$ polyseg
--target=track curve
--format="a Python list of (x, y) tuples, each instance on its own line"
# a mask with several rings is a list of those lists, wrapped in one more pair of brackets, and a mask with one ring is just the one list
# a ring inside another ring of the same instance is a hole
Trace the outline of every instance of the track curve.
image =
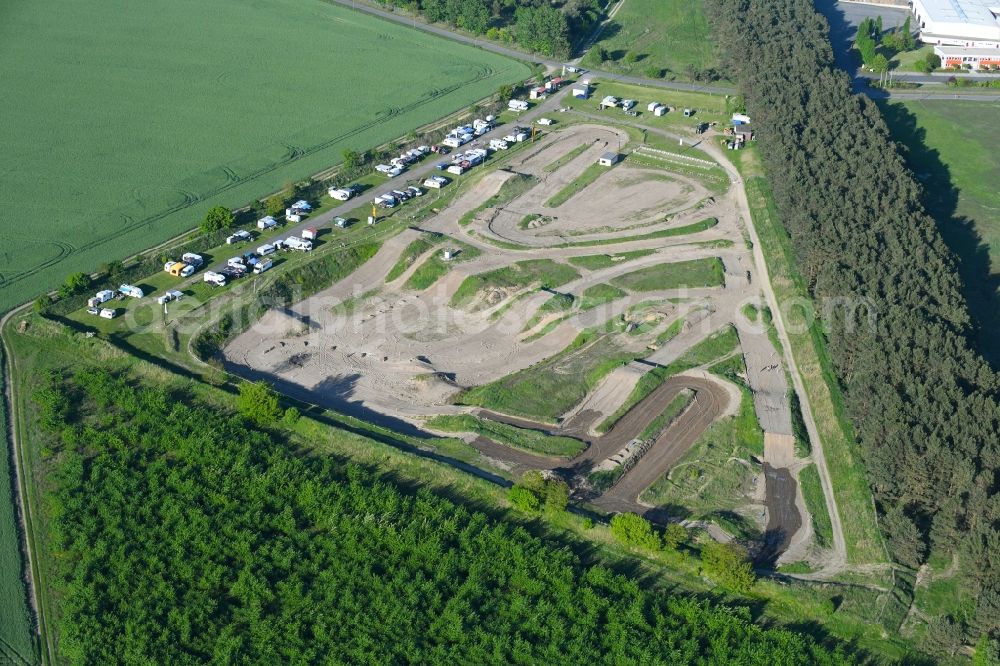
[(679, 460), (709, 426), (726, 411), (731, 398), (729, 392), (716, 381), (699, 377), (680, 375), (669, 378), (625, 414), (607, 434), (594, 438), (587, 433), (600, 414), (593, 412), (582, 412), (562, 426), (555, 427), (486, 410), (476, 410), (477, 416), (515, 426), (578, 439), (586, 443), (588, 448), (573, 458), (550, 457), (516, 449), (481, 436), (471, 443), (484, 456), (511, 464), (516, 471), (539, 470), (558, 470), (569, 473), (585, 473), (597, 463), (619, 451), (642, 433), (649, 424), (659, 416), (681, 391), (687, 389), (695, 392), (694, 400), (660, 435), (636, 465), (626, 472), (614, 486), (592, 502), (597, 506), (611, 512), (633, 512), (645, 515), (662, 523), (667, 517), (658, 515), (654, 508), (638, 502), (639, 495)]

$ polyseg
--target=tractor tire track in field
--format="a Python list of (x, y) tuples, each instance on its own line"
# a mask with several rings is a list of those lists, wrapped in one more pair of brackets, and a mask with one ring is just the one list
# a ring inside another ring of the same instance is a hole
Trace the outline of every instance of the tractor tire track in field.
[[(100, 247), (120, 236), (143, 228), (204, 201), (217, 197), (232, 189), (253, 181), (301, 159), (323, 151), (337, 144), (374, 129), (403, 114), (417, 110), (429, 103), (469, 85), (490, 78), (495, 70), (487, 67), (488, 75), (478, 72), (474, 77), (437, 90), (433, 95), (423, 97), (402, 107), (392, 107), (390, 113), (380, 112), (375, 119), (357, 126), (343, 133), (307, 147), (302, 148), (281, 144), (292, 151), (281, 159), (270, 163), (240, 176), (229, 166), (215, 167), (225, 173), (226, 183), (198, 194), (191, 193), (194, 199), (186, 198), (181, 202), (150, 215), (135, 219), (119, 211), (110, 211), (107, 216), (121, 215), (126, 222), (107, 234), (91, 236), (91, 240), (76, 247), (66, 244), (70, 249), (29, 268), (12, 273), (5, 274), (0, 286), (6, 287), (15, 285), (34, 276), (73, 255)], [(178, 189), (182, 194), (188, 191)]]
[(0, 636), (0, 664), (10, 664), (16, 666), (35, 666), (35, 662), (27, 658), (21, 654)]
[(681, 375), (669, 378), (623, 415), (607, 433), (596, 438), (588, 435), (591, 426), (601, 415), (595, 412), (582, 412), (559, 428), (482, 409), (473, 412), (477, 416), (518, 427), (576, 439), (587, 444), (587, 449), (572, 458), (551, 457), (518, 450), (482, 436), (476, 438), (471, 445), (486, 457), (505, 461), (521, 471), (529, 469), (550, 470), (568, 477), (587, 474), (598, 463), (618, 452), (642, 433), (684, 389), (695, 391), (695, 396), (690, 405), (673, 420), (635, 464), (609, 489), (592, 501), (597, 506), (610, 512), (633, 512), (663, 525), (670, 517), (656, 508), (639, 502), (639, 495), (672, 467), (714, 421), (725, 412), (730, 399), (729, 393), (714, 380)]

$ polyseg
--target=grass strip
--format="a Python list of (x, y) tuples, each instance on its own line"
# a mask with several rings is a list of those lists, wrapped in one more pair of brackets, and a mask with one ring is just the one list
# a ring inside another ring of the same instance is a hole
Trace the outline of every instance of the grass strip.
[(610, 416), (597, 426), (597, 432), (606, 432), (628, 411), (651, 393), (669, 377), (689, 369), (700, 366), (733, 352), (738, 344), (738, 337), (734, 326), (728, 325), (700, 342), (679, 358), (667, 366), (653, 368), (642, 376), (625, 402)]
[(641, 434), (639, 439), (649, 439), (657, 437), (667, 427), (690, 405), (694, 398), (694, 394), (692, 390), (684, 389), (669, 403), (661, 414), (648, 424)]
[(619, 299), (627, 296), (627, 292), (609, 284), (601, 283), (589, 287), (583, 292), (580, 306), (582, 310), (588, 310)]
[(503, 423), (466, 414), (467, 415), (446, 415), (436, 416), (426, 421), (427, 427), (446, 432), (471, 432), (516, 449), (544, 455), (568, 457), (574, 456), (585, 448), (585, 443), (573, 438), (548, 434), (541, 431), (522, 428)]
[(404, 250), (400, 257), (394, 265), (386, 275), (385, 282), (391, 282), (399, 277), (421, 256), (441, 243), (443, 239), (443, 235), (434, 233), (425, 233), (419, 238), (410, 243)]
[(832, 526), (820, 480), (815, 464), (811, 463), (801, 470), (799, 474), (799, 481), (806, 506), (811, 518), (817, 544), (821, 547), (829, 547), (833, 544)]
[(442, 249), (450, 249), (453, 253), (451, 259), (445, 260), (440, 252), (428, 258), (413, 272), (404, 285), (407, 289), (420, 290), (427, 289), (450, 271), (452, 264), (473, 259), (481, 254), (479, 249), (467, 244), (448, 238)]
[(680, 262), (657, 264), (613, 278), (610, 282), (615, 286), (632, 291), (655, 291), (688, 288), (716, 287), (724, 285), (724, 270), (721, 260), (716, 257), (705, 258)]
[(544, 288), (553, 289), (580, 277), (579, 273), (571, 267), (548, 259), (519, 260), (510, 266), (471, 276), (465, 279), (453, 295), (451, 301), (452, 306), (461, 306), (470, 303), (479, 292), (487, 288), (512, 289), (520, 289), (536, 284)]
[(554, 208), (559, 206), (566, 202), (598, 179), (601, 175), (609, 170), (609, 168), (596, 163), (587, 167), (580, 175), (565, 186), (544, 204), (547, 207)]
[(542, 171), (550, 173), (555, 171), (567, 164), (577, 157), (589, 148), (592, 144), (581, 144), (573, 149), (569, 152), (544, 167)]
[(718, 218), (707, 218), (698, 222), (683, 226), (666, 229), (630, 237), (628, 239), (616, 238), (594, 239), (594, 240), (564, 243), (553, 247), (558, 248), (581, 247), (587, 247), (620, 244), (624, 242), (633, 242), (680, 236), (690, 234), (699, 233), (713, 227), (718, 224)]
[(655, 250), (650, 249), (648, 250), (641, 250), (611, 254), (586, 255), (568, 258), (568, 261), (575, 266), (589, 270), (599, 270), (617, 265), (652, 254)]

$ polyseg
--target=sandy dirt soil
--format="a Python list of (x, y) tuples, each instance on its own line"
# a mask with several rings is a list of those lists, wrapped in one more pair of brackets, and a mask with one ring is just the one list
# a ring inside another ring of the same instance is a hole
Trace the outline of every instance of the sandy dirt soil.
[[(587, 170), (602, 152), (628, 142), (624, 131), (584, 123), (555, 132), (524, 151), (505, 167), (467, 182), (452, 204), (422, 224), (421, 229), (445, 234), (479, 248), (480, 256), (451, 265), (448, 273), (425, 291), (411, 291), (402, 286), (418, 265), (435, 251), (426, 252), (403, 275), (386, 285), (386, 274), (421, 231), (410, 229), (385, 242), (377, 255), (347, 279), (289, 309), (270, 312), (224, 350), (228, 366), (242, 376), (268, 378), (285, 391), (313, 402), (393, 427), (422, 428), (425, 416), (471, 410), (449, 404), (459, 389), (485, 384), (547, 360), (566, 348), (584, 330), (625, 315), (640, 302), (655, 300), (665, 303), (658, 324), (643, 334), (610, 333), (619, 348), (642, 349), (677, 316), (686, 316), (683, 332), (649, 355), (646, 363), (632, 363), (610, 372), (586, 398), (562, 416), (560, 434), (577, 437), (589, 445), (575, 460), (559, 460), (515, 450), (480, 437), (470, 439), (485, 458), (516, 473), (529, 467), (582, 472), (619, 451), (655, 419), (680, 390), (695, 390), (694, 403), (655, 441), (637, 465), (595, 503), (603, 509), (636, 511), (663, 520), (654, 508), (639, 504), (638, 495), (679, 459), (715, 419), (738, 410), (740, 394), (736, 387), (706, 373), (672, 377), (625, 415), (608, 434), (598, 438), (592, 429), (625, 401), (643, 374), (656, 364), (667, 364), (725, 324), (736, 323), (743, 303), (759, 300), (759, 291), (746, 277), (753, 264), (731, 194), (712, 197), (698, 181), (662, 170), (620, 163), (558, 207), (546, 206), (552, 197)], [(528, 323), (553, 293), (542, 289), (490, 286), (461, 307), (451, 306), (452, 297), (466, 279), (526, 259), (544, 258), (565, 264), (570, 257), (649, 249), (652, 254), (595, 270), (576, 268), (580, 276), (556, 290), (579, 298), (587, 288), (649, 265), (719, 256), (725, 267), (725, 287), (632, 293), (591, 310), (548, 314), (529, 327)], [(479, 213), (467, 228), (458, 221), (492, 197), (515, 172), (535, 175), (539, 182), (513, 201)], [(720, 224), (700, 233), (661, 239), (632, 240), (650, 231), (689, 224), (711, 216)], [(740, 340), (752, 354), (771, 354), (766, 332), (740, 326)], [(478, 410), (485, 417), (542, 429), (548, 427)], [(557, 245), (609, 239), (614, 244), (586, 247)], [(491, 238), (519, 243), (522, 249), (503, 249), (489, 242)], [(709, 246), (704, 241), (728, 241), (724, 246)], [(524, 224), (527, 215), (539, 215), (535, 223)], [(585, 150), (568, 158), (582, 144)]]

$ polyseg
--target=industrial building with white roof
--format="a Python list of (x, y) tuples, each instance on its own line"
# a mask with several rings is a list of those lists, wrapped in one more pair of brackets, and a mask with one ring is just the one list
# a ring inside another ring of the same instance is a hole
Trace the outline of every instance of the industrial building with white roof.
[(943, 66), (964, 66), (973, 69), (991, 65), (1000, 65), (1000, 0), (912, 0), (912, 10), (917, 22), (921, 42), (934, 45), (935, 53), (941, 57)]

